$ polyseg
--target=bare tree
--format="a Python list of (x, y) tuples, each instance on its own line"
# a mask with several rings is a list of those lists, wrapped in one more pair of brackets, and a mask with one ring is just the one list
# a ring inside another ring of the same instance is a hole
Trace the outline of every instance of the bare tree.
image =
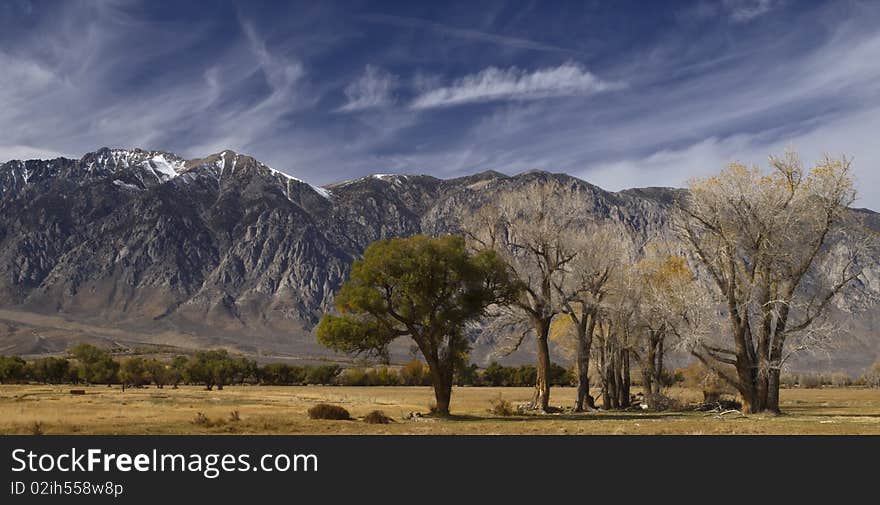
[(645, 400), (649, 408), (655, 409), (657, 399), (662, 391), (664, 371), (664, 358), (670, 347), (670, 338), (676, 338), (675, 343), (693, 341), (693, 335), (703, 335), (706, 317), (711, 308), (705, 301), (705, 294), (697, 281), (684, 256), (671, 254), (656, 247), (649, 247), (645, 257), (635, 265), (634, 273), (639, 280), (638, 335), (632, 351), (641, 371)]
[(742, 397), (745, 412), (779, 411), (779, 375), (785, 358), (786, 342), (790, 336), (809, 331), (822, 318), (835, 296), (854, 281), (862, 272), (859, 248), (847, 247), (845, 239), (835, 243), (846, 251), (836, 251), (832, 262), (829, 244), (835, 236), (850, 227), (848, 207), (855, 198), (850, 159), (827, 157), (809, 171), (805, 171), (797, 155), (789, 150), (782, 158), (771, 157), (769, 173), (734, 162), (717, 176), (691, 181), (690, 194), (679, 202), (678, 231), (702, 268), (708, 272), (723, 302), (729, 332), (725, 342), (717, 344), (704, 339), (692, 346), (692, 353), (737, 389)]
[(631, 361), (639, 330), (639, 312), (642, 300), (640, 281), (631, 267), (619, 270), (613, 278), (606, 295), (596, 314), (597, 320), (594, 337), (596, 341), (596, 368), (599, 376), (603, 408), (608, 409), (626, 408), (630, 406)]
[(625, 242), (620, 231), (608, 225), (573, 231), (570, 238), (577, 254), (554, 280), (554, 286), (561, 302), (561, 311), (568, 320), (564, 328), (571, 331), (574, 343), (574, 351), (577, 373), (578, 387), (575, 404), (575, 411), (596, 408), (593, 399), (589, 394), (589, 367), (593, 337), (596, 329), (600, 308), (608, 292), (613, 276), (617, 274), (627, 255)]
[[(464, 220), (463, 227), (465, 233), (478, 248), (494, 249), (509, 265), (512, 274), (522, 285), (522, 294), (511, 304), (513, 316), (528, 323), (528, 327), (536, 337), (537, 371), (536, 389), (530, 407), (542, 411), (548, 410), (550, 393), (549, 374), (550, 370), (549, 333), (553, 318), (563, 310), (562, 300), (556, 287), (561, 281), (567, 267), (578, 254), (570, 239), (570, 231), (583, 228), (585, 218), (571, 202), (575, 201), (557, 180), (552, 177), (545, 182), (532, 187), (527, 191), (507, 193), (500, 197), (497, 205), (483, 207)], [(528, 332), (523, 332), (513, 347), (517, 349)]]

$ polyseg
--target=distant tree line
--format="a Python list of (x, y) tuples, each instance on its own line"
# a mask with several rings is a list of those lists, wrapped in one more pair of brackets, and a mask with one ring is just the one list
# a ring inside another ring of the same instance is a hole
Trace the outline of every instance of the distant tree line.
[[(271, 386), (294, 385), (395, 386), (432, 386), (432, 377), (428, 367), (424, 362), (414, 359), (400, 367), (342, 367), (334, 364), (318, 365), (293, 365), (282, 363), (271, 363), (260, 366), (255, 361), (220, 350), (201, 351), (189, 356), (179, 355), (169, 360), (136, 356), (128, 357), (115, 357), (106, 350), (87, 344), (80, 344), (70, 349), (67, 357), (46, 357), (27, 361), (17, 356), (0, 356), (0, 383), (89, 384), (120, 384), (126, 387), (143, 387), (151, 384), (159, 388), (183, 384), (202, 385), (208, 390), (234, 384), (257, 384)], [(505, 366), (493, 362), (483, 370), (473, 364), (462, 364), (454, 373), (454, 384), (461, 386), (535, 386), (537, 369), (531, 365)], [(552, 363), (551, 383), (562, 386), (573, 384), (575, 379), (570, 370)]]

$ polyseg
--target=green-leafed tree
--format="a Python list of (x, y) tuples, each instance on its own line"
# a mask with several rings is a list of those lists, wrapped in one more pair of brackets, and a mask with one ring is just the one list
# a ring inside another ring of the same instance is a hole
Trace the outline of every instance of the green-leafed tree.
[(170, 365), (157, 359), (153, 358), (145, 362), (145, 366), (148, 374), (148, 378), (160, 389), (166, 384), (174, 382), (174, 378), (173, 371)]
[(462, 238), (457, 236), (433, 238), (418, 235), (408, 238), (377, 241), (369, 246), (361, 259), (353, 265), (350, 278), (341, 288), (335, 299), (338, 315), (326, 314), (317, 328), (318, 340), (323, 344), (339, 351), (387, 358), (387, 346), (398, 337), (409, 336), (416, 343), (428, 366), (436, 399), (436, 412), (448, 416), (454, 370), (469, 350), (469, 342), (464, 334), (465, 325), (482, 317), (490, 305), (509, 302), (517, 293), (518, 285), (510, 280), (506, 264), (491, 249), (475, 254), (469, 253)]
[(70, 349), (70, 353), (78, 362), (78, 374), (80, 379), (88, 383), (97, 384), (101, 383), (106, 384), (110, 384), (117, 380), (117, 373), (119, 369), (119, 363), (114, 360), (108, 352), (92, 345), (83, 343), (77, 345)]
[(23, 381), (26, 379), (27, 371), (27, 364), (23, 359), (17, 356), (0, 356), (0, 383), (14, 383)]
[(188, 362), (188, 357), (181, 355), (177, 355), (172, 358), (169, 371), (169, 383), (173, 385), (176, 388), (181, 381), (188, 381), (186, 374), (186, 369)]
[(188, 383), (204, 383), (207, 390), (212, 390), (215, 385), (218, 390), (222, 390), (224, 386), (230, 383), (236, 372), (236, 358), (230, 356), (225, 349), (198, 352), (188, 360), (184, 370), (184, 377)]
[(149, 373), (145, 359), (138, 357), (132, 357), (122, 362), (119, 371), (119, 379), (123, 386), (141, 387), (149, 382)]

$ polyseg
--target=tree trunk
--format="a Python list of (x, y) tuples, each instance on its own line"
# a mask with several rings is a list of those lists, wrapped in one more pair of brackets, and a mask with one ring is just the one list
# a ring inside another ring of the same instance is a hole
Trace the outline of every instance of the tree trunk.
[(646, 404), (650, 410), (656, 410), (656, 401), (654, 387), (653, 388), (654, 379), (653, 374), (648, 370), (643, 370), (642, 375), (644, 398)]
[(532, 407), (543, 412), (547, 411), (549, 405), (550, 387), (549, 382), (550, 360), (547, 335), (538, 338), (537, 345), (537, 368), (536, 387), (532, 403)]
[(619, 370), (620, 376), (619, 399), (618, 404), (619, 408), (625, 408), (629, 407), (631, 403), (630, 388), (631, 383), (630, 378), (630, 363), (629, 352), (626, 350), (620, 350), (620, 361), (621, 365)]
[(593, 316), (583, 316), (584, 320), (588, 317), (590, 321), (587, 325), (582, 319), (577, 326), (577, 358), (576, 362), (577, 368), (577, 392), (575, 408), (576, 413), (584, 410), (585, 406), (589, 411), (596, 408), (589, 394), (589, 367), (592, 339), (593, 332), (595, 324), (595, 320)]
[(442, 416), (449, 416), (450, 412), (450, 406), (452, 387), (451, 381), (448, 381), (434, 377), (433, 382), (433, 386), (435, 395), (436, 407), (436, 413)]
[(585, 405), (587, 410), (595, 408), (591, 403), (589, 393), (590, 384), (589, 383), (589, 372), (588, 367), (589, 359), (588, 357), (584, 360), (578, 359), (577, 367), (578, 371), (577, 376), (577, 394), (575, 408), (575, 412), (580, 412), (585, 410)]
[(451, 360), (443, 360), (433, 357), (429, 358), (425, 357), (428, 365), (432, 380), (432, 384), (435, 395), (435, 405), (434, 412), (442, 416), (449, 416), (450, 412), (450, 406), (454, 369), (454, 362)]
[(535, 391), (531, 404), (531, 408), (545, 413), (549, 407), (550, 387), (549, 377), (550, 371), (550, 358), (548, 340), (551, 319), (534, 320), (537, 340), (537, 363), (536, 370), (537, 374)]
[(780, 381), (780, 371), (777, 367), (769, 371), (768, 382), (768, 390), (767, 401), (765, 405), (765, 410), (776, 414), (780, 413), (779, 403)]
[(658, 340), (653, 364), (654, 372), (654, 381), (656, 388), (656, 393), (661, 393), (663, 389), (664, 352), (664, 339), (665, 335), (661, 335)]

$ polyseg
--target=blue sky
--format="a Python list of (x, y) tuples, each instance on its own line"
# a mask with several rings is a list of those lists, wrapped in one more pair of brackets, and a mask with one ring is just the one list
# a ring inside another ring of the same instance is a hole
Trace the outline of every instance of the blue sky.
[(512, 174), (531, 169), (566, 172), (611, 190), (648, 185), (683, 186), (688, 178), (716, 172), (731, 160), (764, 164), (768, 155), (792, 145), (810, 162), (824, 153), (853, 155), (861, 194), (858, 205), (880, 210), (880, 2), (743, 0), (687, 2), (288, 2), (36, 1), (8, 0), (0, 5), (0, 159), (77, 156), (102, 146), (161, 149), (196, 158), (228, 148), (257, 157), (273, 167), (319, 185), (374, 173), (423, 173), (448, 178), (489, 169)]

